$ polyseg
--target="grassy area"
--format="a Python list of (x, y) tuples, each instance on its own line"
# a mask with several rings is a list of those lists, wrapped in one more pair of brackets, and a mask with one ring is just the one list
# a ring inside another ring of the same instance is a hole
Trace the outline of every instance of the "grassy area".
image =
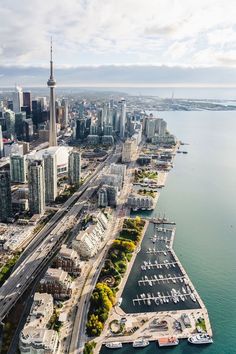
[(143, 182), (145, 178), (152, 180), (157, 180), (158, 174), (156, 171), (154, 171), (143, 169), (138, 169), (140, 170), (135, 170), (135, 177), (134, 175), (135, 182)]
[(73, 185), (67, 188), (58, 196), (57, 197), (55, 201), (55, 203), (59, 204), (63, 204), (65, 202), (76, 192), (79, 187), (79, 185), (75, 184), (77, 185)]
[(96, 347), (96, 343), (93, 341), (85, 343), (85, 348), (84, 346), (83, 354), (93, 354), (94, 352), (94, 348)]
[(197, 322), (196, 323), (196, 327), (200, 327), (205, 333), (206, 331), (206, 326), (205, 321), (202, 317), (200, 320), (199, 318)]
[[(132, 255), (136, 248), (136, 247), (140, 240), (145, 223), (146, 222), (138, 217), (134, 219), (125, 219), (122, 229), (118, 238), (114, 240), (108, 252), (107, 258), (102, 269), (96, 286), (90, 300), (90, 308), (89, 310), (86, 328), (87, 334), (92, 337), (99, 336), (104, 328), (104, 324), (108, 317), (110, 309), (111, 309), (115, 302), (115, 296), (119, 285), (127, 269), (128, 262), (131, 260)], [(102, 280), (110, 277), (113, 281), (110, 283), (113, 285), (109, 285)]]
[(155, 198), (156, 194), (156, 192), (151, 190), (141, 189), (139, 189), (137, 193), (140, 195), (145, 196), (149, 196), (153, 198)]
[(19, 258), (20, 254), (16, 254), (14, 257), (10, 258), (7, 262), (0, 270), (0, 286), (2, 286), (5, 281), (6, 281), (10, 274), (12, 269)]
[(49, 328), (47, 329), (52, 329), (58, 332), (58, 334), (63, 323), (60, 321), (59, 320), (59, 311), (58, 309), (54, 309), (53, 315), (51, 317), (47, 326)]

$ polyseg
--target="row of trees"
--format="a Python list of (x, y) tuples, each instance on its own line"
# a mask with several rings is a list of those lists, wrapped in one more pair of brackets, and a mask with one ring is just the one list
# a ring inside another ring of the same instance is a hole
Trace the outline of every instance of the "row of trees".
[(136, 244), (140, 241), (142, 233), (142, 231), (145, 222), (141, 218), (137, 216), (136, 218), (132, 219), (125, 219), (122, 230), (120, 233), (120, 238), (122, 239), (126, 239), (130, 241), (132, 241)]
[(115, 301), (114, 293), (110, 287), (103, 283), (97, 283), (90, 300), (90, 306), (87, 324), (86, 325), (87, 334), (90, 336), (99, 336), (103, 330), (104, 324), (108, 317), (108, 314), (113, 305), (114, 305)]

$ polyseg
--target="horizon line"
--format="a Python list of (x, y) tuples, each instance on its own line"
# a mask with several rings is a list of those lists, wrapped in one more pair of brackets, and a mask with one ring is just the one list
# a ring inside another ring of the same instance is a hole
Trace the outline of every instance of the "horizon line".
[[(216, 83), (218, 84), (206, 83), (124, 83), (109, 83), (89, 83), (67, 84), (57, 84), (57, 88), (236, 88), (236, 83), (228, 84)], [(30, 87), (35, 88), (47, 88), (47, 86), (39, 84), (27, 85), (20, 84), (20, 86)], [(0, 88), (14, 88), (14, 85), (1, 85), (0, 83)]]

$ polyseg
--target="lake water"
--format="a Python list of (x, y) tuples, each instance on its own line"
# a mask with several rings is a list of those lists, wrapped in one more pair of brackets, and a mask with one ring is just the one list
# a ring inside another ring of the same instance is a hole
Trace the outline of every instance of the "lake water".
[(154, 343), (143, 349), (134, 349), (129, 345), (124, 346), (121, 350), (102, 349), (102, 354), (114, 352), (118, 354), (131, 353), (139, 353), (146, 354), (157, 353), (190, 354), (194, 353), (211, 354), (236, 354), (236, 308), (235, 304), (236, 292), (236, 178), (236, 112), (215, 112), (203, 111), (199, 112), (162, 112), (161, 116), (167, 121), (169, 130), (175, 134), (180, 139), (190, 145), (183, 147), (188, 151), (187, 155), (177, 154), (174, 163), (174, 168), (169, 174), (166, 187), (162, 191), (158, 204), (152, 215), (165, 214), (171, 220), (177, 222), (177, 230), (174, 245), (175, 251), (208, 309), (214, 336), (214, 344), (207, 346), (190, 346), (185, 340), (176, 348), (161, 349)]

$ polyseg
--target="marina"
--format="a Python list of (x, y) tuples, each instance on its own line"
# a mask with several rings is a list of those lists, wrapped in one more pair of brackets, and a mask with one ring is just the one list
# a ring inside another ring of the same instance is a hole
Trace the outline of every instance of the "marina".
[(139, 268), (140, 272), (135, 276), (132, 269), (129, 278), (132, 279), (132, 287), (125, 287), (122, 296), (124, 300), (121, 307), (126, 312), (131, 313), (142, 312), (183, 310), (184, 309), (197, 309), (201, 307), (199, 303), (199, 296), (180, 263), (172, 248), (175, 236), (176, 228), (173, 223), (167, 224), (167, 219), (163, 225), (161, 221), (157, 224), (150, 221), (147, 231), (142, 243), (140, 252), (138, 254), (134, 263), (133, 270)]

